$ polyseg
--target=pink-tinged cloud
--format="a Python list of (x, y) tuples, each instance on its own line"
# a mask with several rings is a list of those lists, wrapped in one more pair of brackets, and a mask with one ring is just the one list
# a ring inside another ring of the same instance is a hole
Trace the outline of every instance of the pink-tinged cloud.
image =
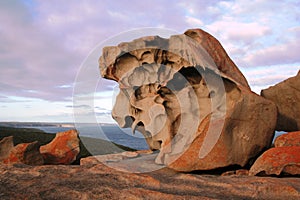
[(297, 38), (296, 40), (288, 42), (288, 43), (271, 46), (263, 49), (258, 50), (246, 56), (243, 60), (243, 62), (247, 64), (249, 66), (261, 66), (270, 65), (285, 64), (300, 63), (300, 55), (299, 57), (300, 48), (299, 43), (300, 45), (300, 38)]
[(230, 18), (225, 18), (221, 21), (218, 21), (207, 26), (207, 28), (211, 33), (216, 35), (220, 35), (221, 39), (225, 40), (228, 42), (232, 42), (236, 44), (241, 43), (248, 44), (252, 42), (258, 38), (269, 35), (272, 33), (271, 28), (260, 24), (256, 22), (241, 22), (237, 21), (233, 18), (229, 17)]
[(249, 52), (245, 54), (245, 57), (241, 59), (241, 62), (250, 67), (257, 66), (267, 66), (285, 64), (285, 65), (289, 64), (300, 63), (300, 55), (299, 57), (300, 47), (299, 45), (300, 41), (300, 26), (296, 27), (294, 27), (284, 32), (285, 34), (286, 35), (282, 35), (282, 41), (278, 40), (278, 42), (273, 45), (258, 49), (255, 51), (249, 51)]

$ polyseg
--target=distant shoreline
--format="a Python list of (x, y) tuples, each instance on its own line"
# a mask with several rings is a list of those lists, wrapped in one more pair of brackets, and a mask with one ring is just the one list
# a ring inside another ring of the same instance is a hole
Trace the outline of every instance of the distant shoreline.
[[(19, 128), (20, 127), (44, 127), (42, 126), (52, 127), (50, 126), (57, 127), (74, 128), (75, 128), (75, 123), (71, 122), (0, 122), (0, 126), (11, 127)], [(77, 123), (78, 125), (91, 126), (104, 125), (102, 126), (109, 125), (118, 125), (114, 123)]]
[(58, 123), (36, 122), (0, 122), (0, 127), (4, 127), (17, 129), (22, 130), (27, 130), (32, 129), (39, 130), (47, 134), (53, 135), (59, 132), (63, 132), (72, 129), (76, 129), (79, 133), (79, 138), (84, 138), (84, 137), (104, 140), (113, 142), (113, 143), (127, 147), (133, 149), (143, 150), (144, 149), (148, 149), (148, 145), (147, 145), (143, 135), (137, 132), (133, 135), (130, 129), (121, 129), (117, 124), (99, 123), (101, 124), (89, 123), (80, 123), (76, 124), (72, 123)]

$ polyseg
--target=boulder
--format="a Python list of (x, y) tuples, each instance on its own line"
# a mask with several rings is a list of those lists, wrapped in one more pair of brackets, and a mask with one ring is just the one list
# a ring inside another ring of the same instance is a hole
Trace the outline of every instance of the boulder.
[(292, 146), (300, 146), (300, 131), (295, 131), (297, 132), (291, 132), (284, 134), (281, 135), (276, 138), (274, 142), (275, 147)]
[(300, 70), (297, 75), (288, 79), (269, 88), (261, 91), (261, 95), (266, 98), (274, 102), (278, 109), (278, 117), (276, 126), (276, 130), (281, 131), (287, 131), (287, 132), (300, 130), (300, 74)]
[(105, 47), (99, 60), (101, 75), (105, 78), (117, 81), (120, 87), (120, 91), (116, 99), (112, 115), (121, 127), (131, 127), (133, 131), (138, 130), (143, 134), (151, 150), (160, 150), (155, 162), (179, 171), (208, 170), (234, 165), (244, 166), (261, 152), (270, 146), (274, 133), (277, 112), (275, 103), (255, 94), (251, 91), (245, 78), (227, 54), (219, 42), (211, 35), (199, 29), (191, 29), (180, 35), (174, 35), (167, 39), (156, 36), (150, 36), (137, 39), (131, 42), (124, 42), (117, 46)]
[(0, 161), (3, 161), (3, 159), (7, 158), (9, 155), (14, 146), (13, 139), (13, 137), (11, 136), (7, 137), (4, 137), (0, 142)]
[(63, 132), (58, 132), (53, 140), (49, 143), (40, 147), (40, 151), (44, 158), (45, 162), (45, 164), (70, 164), (76, 160), (76, 158), (80, 151), (78, 134), (76, 130), (71, 130)]
[(13, 146), (13, 137), (5, 137), (7, 138), (3, 138), (0, 142), (0, 163), (6, 164), (10, 164), (21, 163), (29, 165), (41, 165), (44, 163), (43, 158), (39, 151), (39, 147), (38, 142), (26, 143), (22, 143), (15, 146)]
[(272, 148), (263, 153), (255, 162), (250, 169), (249, 174), (250, 175), (286, 175), (284, 174), (293, 175), (300, 175), (300, 146), (285, 146), (283, 147), (278, 147)]

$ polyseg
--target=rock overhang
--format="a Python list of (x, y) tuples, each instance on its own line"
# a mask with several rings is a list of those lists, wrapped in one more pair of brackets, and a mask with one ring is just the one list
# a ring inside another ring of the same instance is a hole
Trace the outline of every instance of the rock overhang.
[[(237, 141), (236, 147), (246, 145), (248, 140), (253, 140), (252, 132), (247, 134), (239, 129), (261, 123), (249, 117), (244, 112), (253, 112), (258, 105), (262, 116), (267, 115), (271, 122), (261, 130), (267, 132), (259, 139), (260, 147), (254, 150), (256, 144), (250, 144), (245, 151), (246, 156), (243, 160), (239, 155), (231, 156), (232, 152), (238, 151), (237, 149), (224, 151), (226, 155), (221, 159), (221, 163), (209, 165), (209, 168), (222, 167), (228, 165), (228, 157), (235, 157), (233, 164), (245, 165), (248, 160), (269, 144), (272, 136), (274, 117), (269, 116), (274, 110), (274, 105), (251, 92), (246, 79), (229, 57), (221, 45), (214, 37), (199, 29), (191, 29), (180, 35), (175, 35), (167, 39), (156, 36), (150, 36), (136, 39), (131, 42), (125, 42), (113, 47), (105, 47), (99, 60), (101, 75), (105, 78), (114, 80), (119, 83), (120, 89), (112, 114), (121, 127), (132, 127), (133, 131), (138, 130), (143, 133), (148, 144), (151, 149), (160, 149), (160, 153), (156, 160), (157, 163), (162, 163), (183, 171), (192, 169), (191, 165), (196, 166), (196, 169), (207, 169), (201, 164), (197, 167), (197, 162), (203, 163), (203, 159), (218, 144), (221, 149)], [(179, 166), (186, 161), (176, 162), (191, 146), (201, 152), (195, 162), (191, 161), (187, 170)], [(248, 125), (238, 122), (239, 118), (248, 121)], [(207, 157), (217, 158), (219, 156), (211, 155)], [(199, 145), (194, 145), (196, 140)], [(267, 113), (262, 107), (266, 107)], [(213, 128), (208, 124), (214, 124)], [(203, 155), (203, 149), (207, 149)], [(200, 154), (205, 156), (201, 158)]]

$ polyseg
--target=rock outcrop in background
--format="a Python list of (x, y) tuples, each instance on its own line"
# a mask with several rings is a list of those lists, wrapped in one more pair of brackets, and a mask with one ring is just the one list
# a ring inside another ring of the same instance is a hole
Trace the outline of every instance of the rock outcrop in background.
[(297, 75), (288, 79), (269, 88), (261, 91), (261, 95), (267, 99), (273, 101), (276, 105), (278, 109), (278, 117), (276, 126), (276, 130), (281, 131), (295, 131), (300, 130), (300, 74), (300, 70)]
[(234, 165), (245, 166), (260, 153), (271, 145), (274, 134), (277, 112), (275, 104), (251, 91), (245, 78), (227, 54), (221, 45), (214, 37), (199, 29), (191, 29), (180, 35), (173, 35), (168, 40), (155, 36), (143, 37), (130, 42), (125, 42), (113, 47), (105, 47), (99, 60), (100, 70), (103, 77), (117, 81), (120, 86), (120, 92), (117, 97), (113, 110), (112, 115), (121, 127), (132, 127), (133, 131), (138, 130), (144, 135), (151, 150), (161, 150), (156, 159), (156, 163), (165, 165), (173, 169), (180, 171), (209, 170)]
[(57, 133), (54, 139), (49, 143), (40, 147), (40, 151), (43, 156), (46, 165), (47, 164), (69, 164), (73, 163), (76, 159), (76, 158), (80, 151), (79, 142), (78, 132), (75, 130), (69, 130), (69, 131)]
[(5, 137), (0, 141), (0, 164), (15, 164), (20, 163), (30, 165), (56, 164), (61, 164), (68, 165), (73, 163), (78, 155), (80, 151), (78, 134), (76, 130), (69, 130), (69, 131), (57, 133), (54, 139), (49, 143), (41, 146), (37, 141), (29, 143), (21, 143), (15, 146), (13, 142), (13, 136)]
[(6, 137), (1, 140), (0, 143), (0, 163), (7, 164), (21, 163), (29, 165), (40, 165), (44, 164), (44, 161), (42, 156), (39, 151), (39, 146), (37, 142), (27, 143), (17, 144), (19, 145), (14, 146), (13, 142), (13, 138), (11, 135), (10, 137)]

